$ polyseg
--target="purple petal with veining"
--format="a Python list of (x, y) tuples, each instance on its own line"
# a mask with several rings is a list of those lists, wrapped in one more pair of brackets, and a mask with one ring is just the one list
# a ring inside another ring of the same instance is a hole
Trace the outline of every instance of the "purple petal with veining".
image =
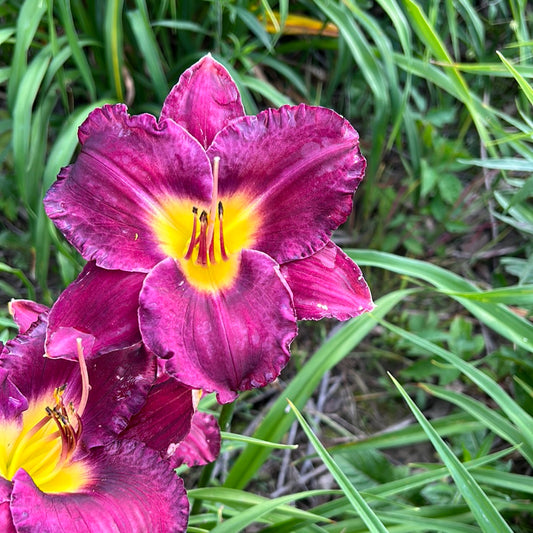
[(121, 438), (128, 438), (142, 441), (149, 447), (162, 453), (165, 458), (169, 446), (178, 444), (187, 436), (191, 428), (191, 422), (194, 412), (192, 396), (192, 390), (171, 377), (162, 377), (150, 389), (145, 403), (140, 410), (129, 422), (125, 431), (121, 434)]
[(204, 465), (214, 461), (219, 455), (221, 443), (221, 437), (218, 423), (214, 416), (208, 413), (200, 412), (196, 412), (194, 415), (190, 432), (184, 440), (174, 449), (168, 449), (171, 462), (174, 467), (184, 464), (190, 467)]
[(316, 320), (327, 317), (333, 317), (343, 321), (371, 310), (374, 307), (369, 289), (358, 266), (337, 246), (330, 242), (323, 249), (308, 258), (286, 263), (281, 266), (281, 271), (292, 289), (298, 320), (311, 319)]
[(242, 250), (239, 271), (231, 287), (211, 292), (199, 291), (188, 282), (175, 261), (170, 258), (160, 263), (146, 278), (140, 297), (140, 324), (143, 340), (154, 353), (169, 358), (166, 369), (180, 381), (194, 388), (217, 393), (218, 401), (224, 403), (234, 400), (238, 391), (264, 386), (275, 379), (289, 359), (289, 345), (297, 331), (291, 293), (279, 272), (279, 267), (271, 258), (261, 252)]
[[(82, 417), (83, 428), (82, 439), (86, 446), (94, 446), (108, 442), (111, 437), (123, 431), (132, 415), (142, 407), (149, 389), (155, 378), (156, 364), (154, 357), (146, 352), (140, 343), (137, 347), (112, 352), (88, 362), (87, 367), (90, 389), (87, 404)], [(19, 335), (6, 343), (6, 347), (0, 359), (0, 368), (9, 373), (9, 378), (29, 403), (49, 398), (50, 406), (54, 405), (54, 389), (66, 385), (63, 398), (66, 406), (71, 402), (76, 409), (79, 405), (82, 393), (82, 382), (79, 362), (60, 359), (43, 358), (46, 323), (40, 319), (25, 335)]]
[(167, 461), (161, 459), (157, 453), (136, 441), (118, 441), (107, 447), (95, 448), (85, 459), (91, 467), (92, 480), (87, 486), (74, 493), (44, 493), (39, 490), (25, 471), (20, 469), (13, 479), (11, 511), (14, 523), (20, 533), (26, 532), (53, 533), (65, 532), (78, 533), (115, 533), (144, 532), (157, 533), (182, 532), (186, 530), (188, 518), (188, 502), (183, 483), (175, 474)]
[(63, 169), (44, 198), (45, 210), (54, 223), (87, 260), (95, 260), (100, 267), (129, 271), (147, 272), (165, 256), (160, 248), (152, 227), (153, 216), (160, 208), (161, 202), (170, 197), (209, 203), (212, 186), (211, 166), (202, 147), (190, 134), (171, 120), (163, 120), (157, 123), (154, 117), (148, 114), (129, 116), (124, 105), (106, 106), (93, 111), (78, 131), (82, 147), (75, 164)]
[(133, 273), (100, 269), (91, 261), (85, 267), (77, 279), (63, 291), (51, 309), (49, 316), (46, 344), (46, 352), (48, 356), (78, 359), (76, 338), (82, 338), (85, 358), (89, 359), (102, 353), (133, 346), (141, 340), (137, 320), (138, 298), (145, 275), (140, 273)]
[(161, 118), (170, 118), (187, 130), (206, 148), (210, 145), (217, 132), (224, 128), (230, 121), (244, 114), (239, 92), (234, 82), (226, 69), (209, 54), (193, 65), (182, 74), (178, 83), (172, 89), (166, 99), (161, 114)]
[[(259, 221), (252, 248), (265, 252), (280, 263), (309, 256), (321, 249), (328, 241), (332, 231), (345, 221), (352, 208), (352, 196), (363, 176), (366, 163), (359, 150), (359, 136), (348, 121), (329, 109), (301, 105), (296, 107), (285, 106), (277, 110), (269, 109), (253, 117), (246, 116), (234, 121), (218, 134), (208, 151), (209, 158), (220, 157), (219, 191), (222, 198), (238, 193), (247, 197), (250, 208)], [(224, 225), (231, 225), (231, 220), (224, 219)]]
[(12, 518), (10, 510), (12, 483), (0, 476), (0, 530), (4, 533), (16, 533), (16, 531)]
[(9, 378), (9, 372), (3, 368), (0, 368), (0, 421), (5, 420), (22, 420), (21, 418), (22, 412), (28, 408), (28, 404), (27, 400), (17, 387), (12, 382)]
[(39, 317), (42, 313), (46, 313), (50, 310), (47, 306), (28, 300), (18, 299), (20, 300), (11, 300), (8, 305), (9, 311), (18, 327), (20, 333), (25, 333), (30, 327)]

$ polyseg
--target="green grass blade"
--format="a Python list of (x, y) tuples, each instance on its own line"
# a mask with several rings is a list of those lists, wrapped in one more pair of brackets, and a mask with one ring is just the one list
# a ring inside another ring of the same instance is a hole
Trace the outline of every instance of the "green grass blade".
[[(346, 443), (333, 447), (332, 450), (349, 450), (352, 448), (360, 450), (373, 449), (377, 450), (404, 447), (420, 443), (426, 441), (426, 436), (422, 429), (416, 424), (413, 424), (395, 431), (382, 433), (358, 440), (353, 443)], [(437, 419), (433, 422), (435, 430), (442, 436), (448, 437), (465, 433), (479, 431), (484, 429), (484, 425), (470, 416), (464, 413), (457, 413)]]
[(72, 15), (70, 0), (57, 0), (57, 4), (59, 9), (63, 29), (67, 38), (69, 47), (73, 58), (85, 83), (89, 96), (92, 101), (96, 99), (96, 88), (95, 83), (89, 63), (85, 54), (81, 46), (79, 37), (76, 31)]
[(111, 0), (105, 4), (106, 6), (104, 24), (105, 52), (109, 76), (113, 83), (116, 97), (119, 102), (124, 101), (122, 78), (123, 48), (123, 30), (122, 17), (124, 0)]
[(354, 509), (364, 522), (368, 529), (372, 533), (387, 533), (387, 530), (381, 521), (354, 486), (350, 482), (348, 478), (329, 454), (315, 435), (301, 414), (291, 401), (288, 401), (300, 424), (318, 454), (352, 505)]
[[(481, 293), (482, 291), (470, 282), (452, 272), (427, 262), (372, 250), (345, 250), (347, 254), (361, 266), (373, 266), (417, 279), (421, 279), (441, 290), (455, 292)], [(480, 320), (495, 331), (521, 347), (533, 353), (533, 325), (524, 319), (518, 316), (509, 309), (500, 304), (481, 302), (458, 296), (451, 296)]]
[(28, 293), (28, 299), (35, 300), (35, 290), (32, 284), (21, 270), (17, 268), (14, 268), (6, 264), (7, 263), (0, 262), (0, 272), (5, 272), (3, 273), (11, 274), (18, 278), (26, 288)]
[[(268, 511), (271, 515), (268, 520), (280, 520), (288, 518), (292, 518), (317, 521), (328, 521), (323, 517), (308, 511), (301, 510), (277, 501), (245, 491), (220, 487), (213, 487), (209, 488), (199, 488), (188, 490), (188, 496), (192, 499), (198, 499), (208, 502), (220, 503), (237, 511), (247, 510), (262, 504), (276, 502), (271, 506), (276, 512)], [(303, 492), (290, 496), (294, 499), (299, 499), (308, 497), (330, 495), (339, 491), (321, 490), (312, 490)]]
[[(242, 509), (242, 504), (248, 502), (259, 501), (250, 507), (237, 513), (232, 517), (211, 529), (212, 533), (232, 533), (243, 530), (249, 525), (262, 519), (273, 512), (280, 516), (278, 520), (293, 516), (307, 520), (327, 522), (329, 520), (317, 515), (289, 507), (287, 504), (297, 500), (317, 496), (330, 495), (333, 491), (320, 490), (303, 492), (284, 496), (270, 500), (242, 491), (224, 489), (210, 488), (208, 489), (195, 489), (188, 492), (189, 497), (215, 501), (225, 500), (227, 505), (235, 504)], [(268, 517), (268, 521), (273, 521), (272, 517)]]
[[(338, 363), (351, 352), (354, 348), (375, 326), (377, 317), (382, 317), (413, 291), (407, 290), (393, 292), (379, 299), (372, 316), (368, 314), (362, 315), (348, 322), (319, 348), (300, 370), (283, 392), (262, 420), (253, 436), (259, 439), (278, 443), (289, 429), (294, 420), (293, 416), (286, 411), (288, 397), (299, 409), (303, 407), (320, 382), (325, 372)], [(229, 472), (225, 483), (225, 487), (238, 488), (243, 488), (254, 476), (261, 466), (269, 457), (270, 451), (254, 445), (248, 445), (240, 455)]]
[(520, 452), (526, 457), (529, 463), (533, 465), (533, 447), (525, 443), (522, 435), (513, 424), (510, 423), (507, 418), (480, 402), (463, 394), (434, 385), (424, 384), (419, 385), (430, 394), (456, 405), (476, 418), (485, 426), (508, 442), (516, 446), (521, 446)]
[(252, 437), (229, 432), (221, 431), (221, 437), (226, 440), (244, 443), (250, 443), (255, 444), (259, 446), (276, 449), (297, 449), (299, 445), (293, 444), (286, 444), (274, 443), (267, 441), (256, 439)]
[(471, 510), (482, 530), (487, 533), (512, 531), (489, 498), (481, 489), (473, 477), (457, 458), (433, 428), (397, 380), (391, 374), (391, 378), (398, 389), (419, 423), (427, 434), (429, 439), (448, 469), (465, 501)]
[(437, 345), (431, 342), (383, 320), (378, 321), (393, 332), (406, 339), (423, 349), (440, 357), (445, 360), (459, 370), (479, 387), (497, 403), (501, 409), (520, 431), (529, 446), (533, 448), (533, 418), (525, 411), (494, 381), (487, 375), (476, 367)]
[(164, 69), (162, 64), (161, 55), (155, 36), (150, 25), (146, 8), (141, 1), (136, 1), (139, 9), (126, 12), (127, 16), (138, 45), (138, 50), (144, 57), (146, 67), (153, 82), (153, 86), (161, 103), (164, 101), (169, 91), (168, 83), (164, 73)]
[(496, 53), (504, 65), (514, 77), (518, 83), (531, 105), (533, 105), (533, 89), (531, 86), (518, 71), (498, 50)]
[(480, 302), (505, 304), (517, 306), (522, 305), (533, 305), (533, 285), (520, 285), (522, 286), (500, 288), (477, 293), (446, 291), (441, 292), (449, 296), (460, 297), (466, 299), (475, 300)]
[(26, 207), (34, 207), (36, 195), (41, 191), (36, 191), (34, 181), (36, 177), (27, 173), (30, 157), (30, 144), (33, 114), (33, 106), (50, 62), (51, 58), (50, 48), (45, 48), (35, 57), (26, 71), (19, 85), (13, 109), (13, 149), (15, 172), (19, 193)]
[(292, 100), (287, 96), (283, 94), (274, 87), (265, 81), (257, 79), (255, 77), (243, 75), (241, 78), (242, 83), (249, 89), (261, 95), (271, 102), (276, 107), (288, 104), (293, 104)]
[(11, 73), (8, 85), (8, 104), (9, 110), (13, 108), (18, 97), (19, 85), (26, 71), (27, 65), (27, 53), (32, 43), (41, 20), (47, 9), (47, 3), (43, 0), (26, 0), (20, 9), (17, 20), (15, 45), (11, 65)]

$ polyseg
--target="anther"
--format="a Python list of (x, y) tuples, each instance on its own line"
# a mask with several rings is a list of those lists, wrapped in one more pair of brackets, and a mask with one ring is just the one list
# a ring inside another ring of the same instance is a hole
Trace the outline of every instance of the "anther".
[(228, 256), (225, 249), (223, 230), (223, 205), (221, 201), (219, 201), (218, 204), (219, 229), (219, 237), (221, 256), (224, 261), (228, 261)]

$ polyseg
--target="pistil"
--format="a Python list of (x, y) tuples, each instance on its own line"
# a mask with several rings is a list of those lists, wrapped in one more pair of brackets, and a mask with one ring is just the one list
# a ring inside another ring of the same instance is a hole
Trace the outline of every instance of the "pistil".
[(213, 240), (214, 230), (216, 217), (218, 201), (218, 180), (220, 157), (216, 156), (213, 160), (213, 172), (212, 195), (210, 208), (209, 215), (209, 225), (207, 237), (207, 241), (210, 248)]

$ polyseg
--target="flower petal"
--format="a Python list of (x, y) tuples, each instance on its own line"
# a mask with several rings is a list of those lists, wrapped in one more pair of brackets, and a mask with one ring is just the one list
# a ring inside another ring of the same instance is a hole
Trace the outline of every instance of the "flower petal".
[(160, 209), (160, 204), (169, 198), (185, 198), (208, 204), (212, 188), (211, 166), (200, 144), (182, 128), (169, 120), (163, 120), (158, 124), (153, 116), (147, 114), (129, 117), (125, 105), (105, 106), (92, 112), (80, 128), (79, 133), (82, 149), (75, 163), (63, 169), (45, 197), (45, 210), (55, 224), (87, 260), (94, 259), (99, 266), (110, 269), (146, 272), (165, 256), (159, 246), (151, 224), (153, 217)]
[(12, 483), (0, 476), (0, 530), (4, 533), (16, 533), (16, 531), (12, 518), (10, 510)]
[(289, 345), (297, 331), (291, 293), (276, 264), (271, 258), (259, 252), (242, 250), (238, 274), (230, 287), (210, 292), (197, 290), (188, 282), (175, 261), (170, 258), (160, 263), (146, 278), (140, 297), (140, 324), (143, 340), (154, 353), (169, 358), (166, 369), (180, 381), (194, 388), (217, 392), (219, 402), (226, 403), (235, 399), (238, 391), (264, 386), (275, 379), (289, 358)]
[(46, 321), (41, 317), (26, 333), (20, 334), (7, 342), (0, 361), (0, 367), (9, 372), (9, 378), (16, 386), (25, 398), (30, 402), (38, 400), (46, 395), (52, 397), (55, 388), (72, 381), (74, 374), (79, 374), (79, 364), (70, 361), (62, 360), (53, 361), (44, 357), (44, 341), (46, 329)]
[[(152, 354), (148, 354), (143, 345), (132, 348), (111, 352), (88, 363), (89, 382), (91, 387), (86, 408), (82, 418), (83, 426), (82, 440), (86, 446), (90, 447), (105, 443), (125, 429), (131, 417), (140, 410), (144, 403), (155, 377), (156, 365), (155, 359)], [(82, 389), (78, 374), (71, 379), (70, 389), (74, 391)], [(78, 396), (73, 399), (75, 407), (78, 403)], [(67, 391), (65, 391), (65, 399), (68, 400)]]
[(186, 530), (188, 518), (188, 501), (181, 479), (176, 476), (168, 463), (160, 458), (157, 453), (134, 441), (119, 441), (108, 447), (93, 449), (87, 458), (92, 467), (93, 481), (87, 487), (76, 493), (44, 493), (39, 490), (25, 471), (19, 470), (13, 480), (11, 511), (17, 531), (48, 533), (67, 531), (74, 533), (149, 532), (154, 533), (181, 532)]
[(17, 420), (28, 407), (28, 403), (26, 398), (12, 382), (9, 378), (9, 372), (3, 368), (0, 368), (0, 424), (4, 418), (4, 420)]
[(218, 456), (220, 452), (221, 440), (220, 430), (217, 421), (213, 415), (202, 412), (196, 412), (194, 415), (190, 432), (187, 436), (174, 450), (169, 449), (168, 453), (171, 457), (171, 463), (174, 468), (184, 463), (190, 467), (204, 465), (214, 461)]
[[(142, 407), (149, 389), (155, 378), (156, 365), (154, 357), (146, 353), (142, 344), (132, 348), (112, 352), (88, 362), (87, 367), (90, 389), (86, 407), (82, 416), (83, 428), (82, 439), (87, 447), (104, 444), (113, 436), (124, 430), (130, 417)], [(0, 367), (9, 373), (9, 378), (29, 403), (45, 400), (53, 403), (53, 394), (55, 389), (66, 384), (63, 398), (66, 406), (71, 402), (77, 409), (82, 393), (82, 378), (78, 362), (43, 357), (46, 322), (41, 320), (27, 333), (9, 341), (0, 361)]]
[[(301, 105), (296, 107), (285, 106), (277, 110), (269, 109), (254, 116), (237, 119), (219, 133), (208, 151), (209, 158), (220, 157), (219, 191), (221, 199), (230, 197), (237, 193), (248, 199), (249, 207), (259, 221), (252, 248), (266, 253), (281, 263), (310, 256), (326, 244), (333, 230), (345, 221), (352, 208), (352, 196), (363, 176), (366, 163), (360, 153), (358, 134), (346, 120), (329, 109)], [(227, 228), (233, 222), (225, 219), (224, 223)]]
[(178, 83), (174, 86), (165, 100), (161, 114), (161, 118), (168, 118), (172, 119), (188, 131), (207, 149), (217, 132), (222, 129), (233, 119), (244, 115), (244, 111), (241, 101), (239, 92), (233, 80), (225, 68), (208, 54), (183, 73)]
[(97, 267), (91, 261), (85, 267), (77, 279), (63, 291), (51, 309), (48, 319), (48, 327), (46, 343), (46, 352), (48, 356), (78, 360), (76, 338), (80, 337), (86, 342), (82, 343), (86, 360), (101, 353), (132, 346), (141, 341), (137, 317), (138, 299), (142, 283), (144, 279), (144, 274), (105, 270)]
[(151, 448), (162, 453), (165, 458), (168, 447), (180, 443), (187, 436), (191, 428), (191, 422), (194, 411), (192, 395), (192, 390), (172, 378), (164, 376), (157, 381), (151, 388), (145, 403), (140, 411), (130, 420), (126, 429), (120, 437), (140, 440)]
[(371, 310), (374, 307), (369, 289), (358, 266), (339, 248), (330, 241), (323, 249), (306, 259), (285, 263), (279, 268), (292, 289), (298, 320), (311, 319), (316, 320), (327, 317), (333, 317), (343, 321)]
[(18, 299), (20, 300), (11, 300), (8, 305), (9, 311), (18, 327), (20, 333), (25, 333), (29, 328), (39, 317), (43, 313), (47, 313), (49, 310), (47, 306), (28, 300)]

